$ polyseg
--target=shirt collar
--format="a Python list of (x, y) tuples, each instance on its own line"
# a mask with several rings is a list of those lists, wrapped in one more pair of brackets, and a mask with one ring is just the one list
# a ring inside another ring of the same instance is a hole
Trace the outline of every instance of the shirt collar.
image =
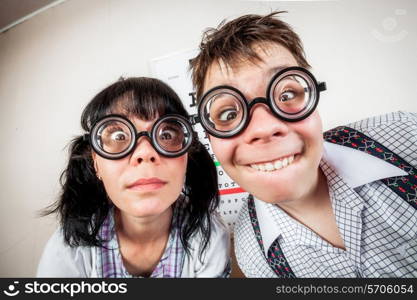
[(254, 196), (254, 202), (260, 230), (262, 237), (264, 247), (265, 255), (266, 256), (268, 255), (268, 251), (271, 245), (277, 237), (281, 236), (281, 228), (275, 223), (273, 218), (269, 211), (267, 205), (273, 205), (257, 199)]
[[(324, 142), (323, 160), (327, 162), (336, 172), (351, 188), (355, 188), (365, 184), (385, 178), (391, 177), (409, 175), (405, 171), (373, 156), (354, 149), (332, 143)], [(267, 256), (268, 250), (277, 237), (281, 235), (281, 228), (276, 223), (268, 207), (273, 205), (254, 198), (254, 201), (260, 229), (262, 236), (265, 254)]]
[(381, 159), (357, 150), (344, 146), (327, 142), (324, 142), (324, 147), (323, 158), (344, 180), (351, 188), (355, 188), (365, 184), (385, 178), (408, 175), (408, 173), (393, 165)]

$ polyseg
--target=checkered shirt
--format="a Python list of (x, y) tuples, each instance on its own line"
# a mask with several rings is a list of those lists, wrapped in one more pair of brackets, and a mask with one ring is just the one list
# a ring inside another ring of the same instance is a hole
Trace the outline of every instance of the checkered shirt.
[[(290, 217), (276, 205), (266, 204), (268, 213), (281, 234), (277, 237), (284, 254), (296, 277), (417, 277), (417, 211), (410, 205), (379, 180), (368, 183), (352, 189), (323, 158), (319, 166), (327, 178), (332, 206), (338, 227), (346, 248), (345, 250), (334, 247), (308, 228)], [(417, 166), (417, 115), (397, 112), (360, 121), (347, 126), (358, 130), (389, 148), (412, 165)], [(235, 246), (238, 263), (247, 277), (273, 277), (277, 276), (268, 264), (256, 240), (249, 216), (247, 205), (243, 205), (235, 230)]]
[[(125, 269), (120, 251), (116, 233), (115, 231), (114, 214), (114, 206), (109, 211), (109, 212), (99, 231), (99, 237), (104, 240), (103, 247), (98, 248), (97, 254), (97, 268), (99, 276), (105, 278), (124, 278), (141, 277), (139, 276), (133, 276)], [(160, 260), (150, 276), (152, 278), (174, 278), (181, 277), (181, 274), (184, 261), (185, 252), (179, 236), (180, 232), (176, 221), (180, 212), (179, 205), (174, 205), (173, 217), (172, 219), (171, 230), (165, 250)]]

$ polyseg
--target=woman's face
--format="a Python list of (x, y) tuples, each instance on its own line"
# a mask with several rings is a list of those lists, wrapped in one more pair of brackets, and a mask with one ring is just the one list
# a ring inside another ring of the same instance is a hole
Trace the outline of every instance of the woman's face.
[[(148, 217), (160, 215), (168, 209), (175, 201), (178, 197), (184, 184), (187, 164), (188, 153), (176, 158), (168, 158), (158, 154), (147, 137), (142, 136), (137, 141), (136, 147), (131, 154), (121, 159), (115, 160), (106, 159), (93, 152), (93, 156), (94, 164), (97, 174), (102, 180), (108, 196), (116, 207), (126, 214), (136, 217)], [(146, 121), (136, 118), (130, 119), (138, 131), (150, 131), (156, 119), (150, 121)]]

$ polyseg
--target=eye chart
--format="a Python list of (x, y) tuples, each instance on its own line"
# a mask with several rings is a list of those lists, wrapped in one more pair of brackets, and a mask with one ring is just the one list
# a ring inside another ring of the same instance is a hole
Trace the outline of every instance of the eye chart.
[[(191, 79), (191, 75), (188, 70), (189, 66), (189, 60), (193, 58), (198, 54), (197, 50), (189, 50), (150, 60), (150, 67), (153, 77), (157, 78), (165, 82), (174, 89), (181, 99), (189, 114), (192, 115), (197, 113), (197, 101), (192, 86)], [(208, 138), (201, 125), (198, 124), (193, 127), (198, 134), (200, 140), (209, 152), (213, 159), (217, 169), (220, 197), (220, 202), (219, 211), (225, 222), (229, 227), (232, 230), (241, 207), (246, 201), (248, 194), (242, 189), (226, 174), (212, 151)]]

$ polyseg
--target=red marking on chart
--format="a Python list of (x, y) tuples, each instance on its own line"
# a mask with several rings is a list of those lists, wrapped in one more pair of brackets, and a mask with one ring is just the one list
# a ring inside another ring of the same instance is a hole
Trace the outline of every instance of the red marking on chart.
[(231, 188), (229, 189), (223, 189), (219, 191), (220, 195), (232, 194), (241, 193), (245, 193), (246, 191), (241, 188)]

